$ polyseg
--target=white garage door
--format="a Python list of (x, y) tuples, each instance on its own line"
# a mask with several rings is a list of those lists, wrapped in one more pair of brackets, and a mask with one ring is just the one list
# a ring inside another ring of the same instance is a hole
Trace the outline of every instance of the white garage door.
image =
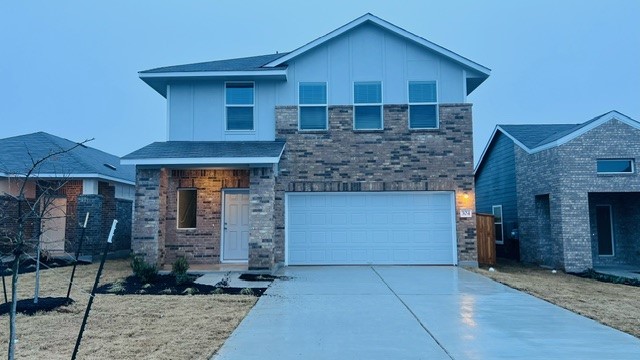
[(355, 193), (344, 192), (340, 193), (286, 193), (286, 232), (287, 264), (292, 265), (353, 264), (456, 264), (455, 218), (453, 192), (363, 192)]

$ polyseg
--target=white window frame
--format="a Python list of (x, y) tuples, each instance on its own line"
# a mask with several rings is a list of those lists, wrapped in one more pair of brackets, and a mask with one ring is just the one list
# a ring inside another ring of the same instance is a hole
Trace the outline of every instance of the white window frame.
[[(354, 131), (384, 131), (384, 113), (383, 109), (384, 99), (384, 93), (383, 82), (374, 80), (375, 81), (354, 81), (352, 85), (353, 107), (353, 117), (352, 126)], [(356, 128), (356, 107), (360, 106), (379, 106), (380, 110), (380, 117), (381, 121), (380, 128), (372, 128), (360, 129)], [(361, 83), (380, 83), (380, 88), (381, 96), (380, 103), (355, 103), (355, 85)]]
[[(503, 206), (501, 205), (493, 205), (492, 208), (492, 214), (494, 217), (494, 228), (495, 230), (495, 225), (500, 225), (501, 237), (502, 240), (495, 240), (496, 244), (504, 244), (504, 219)], [(495, 210), (496, 208), (500, 208), (501, 218), (500, 217), (501, 222), (496, 222), (495, 219)]]
[[(224, 94), (225, 116), (225, 131), (230, 132), (251, 132), (255, 131), (256, 115), (255, 99), (256, 97), (256, 87), (254, 81), (226, 81), (224, 84), (224, 88), (223, 90)], [(252, 129), (228, 129), (228, 124), (227, 109), (230, 107), (249, 107), (253, 108), (252, 115)], [(227, 84), (251, 84), (253, 89), (252, 104), (227, 104), (227, 100), (226, 93)]]
[[(437, 80), (411, 80), (407, 82), (407, 92), (408, 112), (407, 125), (410, 130), (439, 130), (439, 91), (438, 84)], [(436, 111), (436, 126), (434, 127), (423, 128), (411, 127), (411, 105), (435, 105)], [(422, 82), (429, 83), (433, 82), (435, 84), (436, 92), (436, 102), (411, 102), (410, 91), (410, 82)]]
[[(310, 81), (306, 82), (299, 82), (297, 95), (298, 101), (298, 130), (304, 132), (318, 132), (322, 131), (324, 132), (328, 131), (329, 126), (328, 121), (329, 114), (328, 111), (328, 83), (320, 81)], [(303, 129), (301, 126), (301, 107), (325, 107), (325, 125), (324, 129)], [(300, 104), (300, 86), (304, 84), (325, 84), (325, 104)]]
[[(635, 162), (633, 158), (605, 158), (603, 159), (596, 159), (596, 170), (597, 174), (627, 174), (634, 174), (635, 172)], [(631, 166), (631, 171), (629, 172), (601, 172), (597, 170), (599, 161), (600, 162), (606, 162), (609, 161), (626, 161), (630, 162)]]
[[(198, 208), (197, 206), (198, 192), (197, 188), (187, 187), (183, 188), (177, 188), (176, 191), (176, 229), (179, 230), (192, 230), (197, 229), (197, 212)], [(180, 227), (180, 195), (181, 191), (185, 191), (186, 190), (190, 190), (195, 191), (196, 199), (196, 206), (195, 213), (194, 215), (196, 219), (195, 220), (196, 227)]]

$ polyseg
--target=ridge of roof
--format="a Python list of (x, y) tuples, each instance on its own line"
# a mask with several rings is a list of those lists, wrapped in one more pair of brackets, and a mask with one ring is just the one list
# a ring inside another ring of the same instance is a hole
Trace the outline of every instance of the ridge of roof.
[(326, 34), (317, 38), (279, 58), (276, 59), (263, 66), (268, 67), (273, 67), (278, 66), (289, 60), (297, 56), (358, 26), (367, 22), (371, 22), (401, 36), (439, 53), (488, 77), (491, 71), (490, 69), (452, 51), (404, 29), (370, 13), (369, 12)]
[(0, 176), (23, 176), (32, 166), (34, 160), (38, 160), (60, 151), (64, 152), (48, 159), (38, 166), (33, 176), (44, 178), (63, 178), (96, 177), (111, 181), (117, 181), (129, 184), (133, 184), (135, 180), (135, 168), (131, 166), (119, 166), (119, 157), (74, 141), (44, 132), (37, 132), (0, 139)]

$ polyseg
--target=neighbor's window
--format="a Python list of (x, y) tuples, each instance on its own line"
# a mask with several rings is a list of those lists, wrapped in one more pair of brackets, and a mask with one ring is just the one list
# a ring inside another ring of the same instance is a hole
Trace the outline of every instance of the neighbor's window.
[(434, 129), (438, 128), (438, 117), (437, 94), (436, 81), (410, 81), (408, 90), (409, 92), (409, 129)]
[(250, 82), (229, 82), (225, 84), (225, 98), (226, 120), (226, 130), (254, 130), (254, 83)]
[(492, 212), (494, 216), (494, 225), (495, 239), (497, 244), (502, 244), (504, 243), (503, 234), (503, 224), (502, 205), (496, 205), (492, 206)]
[(633, 159), (597, 159), (597, 173), (608, 174), (613, 174), (620, 173), (618, 174), (633, 173), (634, 171), (634, 163)]
[(381, 82), (354, 82), (354, 129), (359, 130), (379, 130), (383, 129), (382, 114), (382, 87)]
[(327, 130), (327, 84), (323, 82), (321, 83), (299, 83), (299, 130)]
[(177, 194), (177, 228), (181, 229), (196, 228), (197, 197), (197, 189), (178, 189)]

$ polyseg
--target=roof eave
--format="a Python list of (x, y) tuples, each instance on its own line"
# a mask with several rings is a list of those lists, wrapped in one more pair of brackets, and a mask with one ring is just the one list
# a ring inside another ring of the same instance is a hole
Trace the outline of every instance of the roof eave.
[(161, 166), (170, 165), (184, 165), (205, 166), (228, 165), (259, 165), (266, 166), (279, 163), (282, 152), (276, 157), (217, 157), (205, 158), (201, 157), (185, 158), (164, 158), (160, 157), (154, 158), (131, 158), (121, 159), (120, 163), (123, 165), (131, 165), (142, 166), (157, 165)]
[(229, 79), (252, 79), (275, 80), (281, 80), (286, 81), (288, 77), (287, 69), (274, 69), (270, 70), (233, 71), (211, 71), (189, 72), (164, 72), (152, 73), (138, 72), (139, 78), (164, 97), (166, 98), (167, 94), (167, 85), (170, 81), (186, 79), (212, 80)]
[[(99, 179), (111, 182), (116, 182), (125, 184), (130, 185), (135, 185), (135, 181), (94, 173), (85, 173), (63, 174), (52, 173), (50, 174), (44, 173), (40, 173), (36, 175), (31, 175), (31, 179), (60, 179), (69, 180), (92, 179)], [(26, 176), (23, 174), (12, 174), (8, 173), (0, 172), (0, 177), (13, 178), (23, 178)]]

